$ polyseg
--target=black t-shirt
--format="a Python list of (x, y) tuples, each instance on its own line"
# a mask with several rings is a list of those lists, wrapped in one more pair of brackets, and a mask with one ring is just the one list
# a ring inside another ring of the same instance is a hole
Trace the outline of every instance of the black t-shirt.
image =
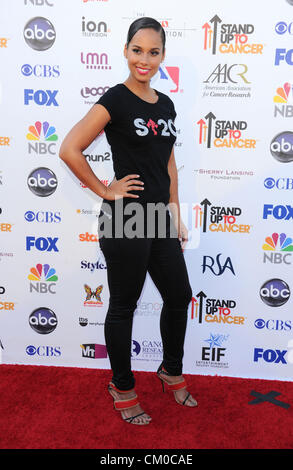
[(176, 114), (173, 102), (167, 95), (155, 90), (159, 98), (156, 103), (149, 103), (137, 96), (125, 84), (118, 84), (109, 89), (95, 104), (103, 105), (108, 111), (112, 119), (105, 127), (105, 133), (112, 152), (114, 172), (117, 180), (129, 174), (136, 174), (141, 175), (138, 179), (144, 182), (144, 190), (129, 191), (140, 196), (136, 199), (130, 198), (123, 199), (133, 202), (163, 202), (168, 205), (170, 194), (170, 178), (168, 172), (168, 164), (172, 149), (176, 139), (176, 129), (174, 123)]

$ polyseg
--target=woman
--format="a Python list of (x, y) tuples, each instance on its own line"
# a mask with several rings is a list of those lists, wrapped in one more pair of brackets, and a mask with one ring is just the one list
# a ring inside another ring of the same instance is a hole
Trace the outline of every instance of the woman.
[[(173, 103), (168, 96), (151, 88), (150, 81), (157, 72), (165, 56), (165, 33), (160, 23), (151, 18), (143, 17), (133, 22), (130, 26), (124, 51), (130, 73), (125, 82), (110, 88), (98, 101), (80, 122), (76, 124), (63, 141), (60, 151), (60, 157), (86, 186), (103, 199), (99, 222), (99, 241), (106, 261), (110, 296), (109, 307), (105, 321), (105, 338), (113, 375), (107, 389), (114, 399), (114, 408), (120, 411), (123, 419), (132, 424), (145, 425), (150, 423), (151, 418), (141, 407), (134, 389), (135, 381), (131, 368), (131, 340), (133, 316), (148, 271), (164, 302), (160, 319), (160, 328), (163, 346), (163, 361), (157, 372), (164, 388), (165, 382), (173, 392), (176, 402), (192, 407), (198, 404), (186, 390), (186, 383), (182, 375), (183, 348), (187, 321), (187, 310), (192, 294), (182, 250), (187, 240), (187, 230), (180, 217), (178, 194), (177, 171), (173, 147), (176, 137), (174, 122), (176, 115)], [(109, 187), (104, 186), (94, 174), (81, 152), (87, 148), (103, 128), (112, 151), (115, 177)], [(157, 204), (166, 209), (151, 223), (147, 210)], [(143, 218), (136, 217), (134, 237), (130, 218), (134, 201), (141, 210), (136, 212)], [(164, 236), (159, 225), (164, 214)], [(172, 227), (176, 228), (176, 237), (172, 236)]]

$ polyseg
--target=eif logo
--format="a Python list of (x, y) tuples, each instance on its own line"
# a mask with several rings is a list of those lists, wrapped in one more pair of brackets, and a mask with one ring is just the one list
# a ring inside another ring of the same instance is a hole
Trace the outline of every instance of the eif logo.
[(262, 247), (264, 251), (263, 261), (264, 263), (269, 262), (275, 264), (279, 264), (283, 263), (289, 265), (287, 264), (291, 264), (291, 259), (293, 248), (292, 241), (293, 241), (291, 237), (287, 237), (286, 233), (274, 233), (270, 236), (265, 238), (265, 242)]
[(214, 334), (211, 333), (209, 338), (203, 341), (208, 343), (209, 346), (202, 347), (201, 360), (196, 362), (196, 366), (205, 367), (214, 367), (212, 366), (227, 368), (229, 363), (223, 362), (226, 352), (226, 348), (222, 347), (223, 342), (224, 342), (228, 339), (229, 335), (223, 335), (218, 333)]
[(200, 119), (197, 123), (199, 127), (198, 144), (204, 145), (208, 148), (214, 147), (219, 148), (246, 149), (255, 149), (256, 145), (256, 141), (255, 139), (243, 137), (243, 132), (247, 130), (247, 121), (242, 121), (218, 120), (212, 112), (209, 112), (205, 117)]
[[(179, 90), (179, 67), (173, 66), (160, 66), (159, 68), (160, 78), (163, 82), (160, 83), (166, 83), (168, 88), (168, 91), (173, 93), (177, 93)], [(180, 90), (181, 92), (184, 90)]]
[(202, 227), (202, 232), (206, 233), (208, 230), (212, 232), (221, 232), (244, 233), (250, 233), (251, 226), (243, 223), (238, 223), (238, 217), (243, 213), (240, 207), (231, 207), (213, 206), (211, 202), (207, 199), (204, 199), (200, 204), (196, 204), (193, 208), (195, 212), (195, 229)]
[(208, 51), (214, 55), (218, 53), (233, 54), (241, 53), (246, 54), (262, 54), (264, 45), (250, 42), (251, 36), (254, 32), (254, 24), (239, 24), (223, 23), (222, 19), (216, 14), (210, 21), (205, 23), (202, 27), (204, 34), (204, 40), (203, 47), (204, 51)]
[[(42, 124), (40, 121), (36, 121), (34, 125), (29, 126), (29, 131), (26, 136), (26, 138), (29, 142), (28, 147), (28, 153), (30, 154), (34, 153), (40, 155), (44, 155), (48, 154), (52, 155), (56, 155), (56, 146), (55, 142), (58, 140), (58, 136), (56, 134), (56, 130), (54, 126), (52, 126), (45, 120)], [(43, 142), (39, 142), (42, 138)]]
[(30, 281), (30, 292), (47, 293), (54, 294), (56, 293), (55, 288), (58, 277), (56, 274), (56, 270), (48, 264), (37, 264), (36, 266), (31, 268), (28, 277)]

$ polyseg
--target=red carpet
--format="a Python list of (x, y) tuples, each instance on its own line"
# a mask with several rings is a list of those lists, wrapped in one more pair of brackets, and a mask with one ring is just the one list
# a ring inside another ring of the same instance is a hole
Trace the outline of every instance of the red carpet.
[[(76, 368), (9, 365), (0, 365), (0, 449), (293, 449), (293, 383), (287, 382), (202, 376), (185, 375), (190, 390), (199, 403), (197, 408), (182, 407), (176, 403), (171, 392), (163, 393), (160, 383), (154, 373), (134, 372), (136, 379), (136, 389), (143, 408), (154, 418), (149, 426), (137, 426), (122, 422), (119, 412), (113, 410), (113, 402), (106, 389), (112, 371)], [(249, 393), (253, 390), (264, 395), (274, 390), (281, 394), (275, 398), (292, 406), (286, 409), (269, 402), (253, 405), (247, 404), (255, 398)]]

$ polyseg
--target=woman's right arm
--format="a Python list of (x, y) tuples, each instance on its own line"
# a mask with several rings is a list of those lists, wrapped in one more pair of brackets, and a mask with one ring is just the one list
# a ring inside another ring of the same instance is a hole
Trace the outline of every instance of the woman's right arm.
[(82, 152), (87, 148), (104, 128), (110, 120), (111, 118), (107, 110), (103, 106), (96, 104), (88, 112), (69, 132), (64, 139), (60, 147), (59, 156), (66, 164), (80, 181), (100, 197), (104, 198), (108, 189), (97, 177), (92, 170)]
[(86, 149), (103, 129), (112, 118), (106, 108), (99, 104), (95, 104), (88, 112), (70, 131), (64, 139), (60, 147), (59, 156), (66, 164), (80, 181), (87, 187), (100, 197), (109, 200), (113, 200), (117, 198), (125, 197), (138, 198), (138, 196), (127, 192), (131, 190), (143, 190), (143, 183), (136, 179), (140, 175), (128, 175), (117, 181), (115, 178), (109, 187), (105, 186), (97, 177), (92, 170), (82, 152)]

